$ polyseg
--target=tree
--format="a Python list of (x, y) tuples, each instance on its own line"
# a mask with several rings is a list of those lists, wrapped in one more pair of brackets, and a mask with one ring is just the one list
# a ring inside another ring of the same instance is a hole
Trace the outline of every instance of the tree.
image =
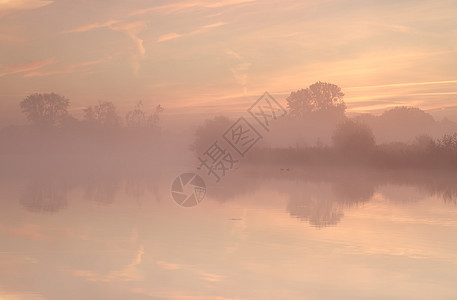
[(96, 123), (104, 127), (116, 127), (120, 125), (121, 120), (116, 111), (115, 105), (111, 102), (100, 102), (96, 105), (87, 107), (88, 108), (84, 109), (85, 116), (84, 116), (87, 121)]
[(70, 101), (66, 98), (57, 94), (53, 93), (43, 94), (36, 93), (30, 95), (20, 102), (20, 106), (22, 110), (26, 115), (28, 120), (37, 125), (42, 126), (54, 126), (63, 119), (67, 114), (67, 109), (69, 105)]
[(154, 113), (148, 117), (147, 124), (148, 127), (156, 128), (157, 127), (160, 120), (160, 114), (164, 111), (163, 107), (159, 104), (160, 105), (157, 105)]
[(456, 151), (457, 149), (457, 133), (455, 133), (451, 135), (449, 134), (444, 134), (441, 138), (437, 139), (436, 143), (438, 147), (439, 148), (443, 150), (450, 151)]
[(160, 115), (164, 109), (160, 104), (156, 106), (154, 113), (153, 113), (148, 116), (142, 109), (143, 104), (141, 100), (132, 111), (127, 112), (125, 117), (126, 121), (126, 126), (130, 128), (154, 128), (158, 127), (158, 124), (160, 120)]
[(394, 124), (394, 126), (403, 126), (408, 125), (416, 127), (425, 127), (430, 126), (436, 123), (436, 122), (432, 115), (416, 107), (399, 106), (388, 110), (382, 113), (380, 117), (384, 123), (390, 124)]
[(140, 102), (136, 105), (134, 109), (126, 113), (125, 120), (126, 118), (126, 126), (128, 127), (135, 128), (139, 128), (146, 127), (147, 119), (146, 114), (142, 109), (142, 105), (143, 107), (142, 101), (138, 101)]
[(296, 117), (304, 117), (313, 112), (333, 112), (344, 115), (346, 106), (343, 100), (343, 94), (340, 87), (334, 84), (319, 81), (309, 86), (308, 88), (299, 90), (291, 93), (286, 100), (290, 115)]
[(351, 152), (355, 154), (359, 154), (365, 152), (372, 149), (375, 145), (375, 139), (373, 134), (370, 128), (366, 124), (348, 119), (347, 119), (337, 127), (334, 132), (332, 138), (335, 147), (344, 152)]

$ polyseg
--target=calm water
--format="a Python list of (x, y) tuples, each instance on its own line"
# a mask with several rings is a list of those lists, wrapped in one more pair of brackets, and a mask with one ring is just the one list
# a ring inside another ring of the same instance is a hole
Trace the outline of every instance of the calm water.
[(237, 174), (219, 184), (208, 183), (208, 195), (197, 208), (181, 208), (170, 199), (170, 184), (178, 173), (172, 169), (155, 177), (130, 177), (120, 178), (107, 175), (85, 180), (56, 177), (2, 178), (0, 189), (1, 205), (0, 240), (0, 299), (359, 299), (457, 299), (457, 208), (453, 181), (446, 174), (441, 181), (435, 176), (403, 175), (400, 179), (391, 174), (375, 175), (371, 173), (282, 171), (272, 167), (267, 173), (254, 168)]

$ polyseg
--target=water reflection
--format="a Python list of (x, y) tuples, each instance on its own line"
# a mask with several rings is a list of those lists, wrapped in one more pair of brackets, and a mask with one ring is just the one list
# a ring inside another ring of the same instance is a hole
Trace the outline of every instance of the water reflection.
[[(428, 282), (424, 297), (452, 298), (457, 259), (455, 238), (457, 230), (455, 196), (457, 178), (444, 173), (384, 172), (362, 169), (294, 169), (285, 171), (275, 166), (256, 168), (246, 165), (217, 185), (207, 181), (208, 195), (200, 207), (184, 210), (170, 200), (170, 184), (179, 170), (114, 166), (110, 168), (76, 169), (58, 169), (44, 174), (39, 171), (17, 174), (17, 178), (27, 178), (11, 185), (14, 176), (4, 176), (0, 189), (6, 200), (1, 202), (0, 243), (0, 260), (5, 268), (0, 274), (0, 298), (6, 293), (27, 299), (32, 293), (41, 299), (218, 299), (283, 299), (286, 292), (288, 299), (319, 298), (337, 299), (369, 298), (371, 292), (383, 298), (405, 298)], [(55, 286), (65, 286), (82, 292), (69, 296)], [(370, 291), (362, 290), (360, 282), (371, 285)], [(354, 281), (346, 280), (348, 272), (354, 276)], [(327, 283), (332, 281), (332, 289), (324, 289)], [(11, 277), (10, 269), (14, 269), (15, 275)]]
[(30, 211), (37, 212), (56, 212), (66, 207), (68, 203), (67, 200), (68, 188), (64, 182), (60, 181), (56, 178), (48, 178), (37, 178), (28, 184), (20, 200), (21, 204)]
[(291, 216), (295, 217), (303, 221), (307, 221), (312, 225), (316, 227), (320, 227), (333, 226), (338, 224), (344, 215), (343, 210), (343, 206), (339, 204), (333, 193), (328, 189), (323, 189), (313, 190), (308, 187), (307, 189), (303, 188), (291, 193), (289, 202), (287, 206), (287, 210)]
[[(380, 192), (393, 202), (415, 201), (419, 198), (399, 187), (409, 187), (421, 195), (425, 194), (439, 198), (448, 203), (457, 204), (457, 177), (445, 172), (387, 171), (364, 169), (327, 169), (323, 168), (307, 169), (295, 169), (285, 172), (286, 168), (270, 167), (259, 168), (247, 165), (231, 176), (227, 177), (223, 184), (211, 184), (208, 189), (208, 199), (224, 203), (232, 201), (244, 196), (254, 195), (258, 191), (267, 187), (287, 196), (289, 200), (285, 208), (291, 217), (308, 222), (312, 226), (320, 228), (339, 224), (343, 219), (345, 210), (361, 205), (370, 201), (375, 193)], [(166, 197), (169, 191), (169, 177), (164, 177), (162, 172), (154, 168), (148, 169), (130, 168), (124, 169), (91, 169), (89, 173), (83, 169), (69, 171), (63, 168), (58, 171), (44, 174), (32, 174), (20, 198), (20, 203), (28, 210), (34, 212), (57, 212), (68, 207), (68, 193), (75, 190), (82, 190), (84, 199), (106, 205), (112, 204), (121, 190), (131, 199), (139, 199), (149, 194), (156, 200)]]

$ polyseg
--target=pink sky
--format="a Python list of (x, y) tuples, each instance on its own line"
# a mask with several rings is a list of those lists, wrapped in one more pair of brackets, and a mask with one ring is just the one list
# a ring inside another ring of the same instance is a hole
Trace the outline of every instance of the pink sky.
[(457, 3), (453, 1), (360, 1), (338, 0), (315, 1), (225, 0), (159, 1), (100, 1), (0, 0), (0, 126), (26, 123), (17, 104), (28, 94), (36, 92), (55, 92), (70, 98), (73, 114), (79, 117), (81, 108), (100, 101), (113, 101), (121, 112), (131, 108), (141, 99), (146, 107), (161, 103), (170, 114), (232, 111), (245, 109), (266, 90), (283, 101), (291, 91), (306, 87), (317, 81), (326, 81), (342, 86), (350, 112), (377, 112), (396, 105), (413, 105), (457, 120), (457, 18)]

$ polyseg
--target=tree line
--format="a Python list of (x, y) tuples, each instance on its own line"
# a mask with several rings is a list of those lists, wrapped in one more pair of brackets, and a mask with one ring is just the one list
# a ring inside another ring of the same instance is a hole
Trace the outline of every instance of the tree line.
[[(159, 124), (160, 115), (163, 111), (163, 108), (159, 103), (151, 114), (144, 111), (142, 101), (139, 101), (135, 107), (126, 113), (123, 120), (117, 112), (116, 106), (112, 102), (106, 101), (101, 101), (96, 104), (88, 107), (84, 109), (84, 121), (92, 125), (104, 127), (117, 127), (124, 126), (130, 128), (157, 128)], [(77, 121), (68, 111), (70, 100), (63, 96), (53, 93), (35, 93), (28, 96), (20, 102), (20, 106), (28, 121), (30, 121), (33, 125), (44, 128), (60, 126)]]
[[(286, 98), (288, 114), (271, 126), (271, 131), (265, 136), (264, 141), (254, 148), (249, 155), (248, 161), (267, 164), (278, 163), (285, 165), (359, 165), (386, 168), (408, 167), (447, 168), (457, 167), (457, 133), (450, 132), (451, 129), (457, 131), (457, 124), (448, 121), (444, 130), (441, 123), (435, 121), (432, 116), (417, 108), (402, 106), (392, 108), (377, 116), (367, 114), (350, 117), (346, 115), (346, 105), (343, 99), (344, 94), (339, 86), (324, 82), (316, 82), (307, 88), (294, 91)], [(218, 116), (204, 122), (196, 131), (196, 138), (193, 147), (197, 153), (202, 153), (206, 147), (232, 124), (233, 120), (223, 116)], [(433, 138), (428, 132), (430, 128), (436, 128), (435, 133), (447, 132)], [(393, 137), (393, 142), (377, 141), (377, 136), (386, 139), (385, 135)], [(314, 136), (315, 140), (314, 144), (309, 144), (309, 136)], [(399, 136), (407, 136), (410, 140), (397, 140)], [(417, 133), (411, 137), (410, 132)], [(303, 142), (308, 137), (308, 142)], [(377, 130), (375, 135), (373, 128)]]

